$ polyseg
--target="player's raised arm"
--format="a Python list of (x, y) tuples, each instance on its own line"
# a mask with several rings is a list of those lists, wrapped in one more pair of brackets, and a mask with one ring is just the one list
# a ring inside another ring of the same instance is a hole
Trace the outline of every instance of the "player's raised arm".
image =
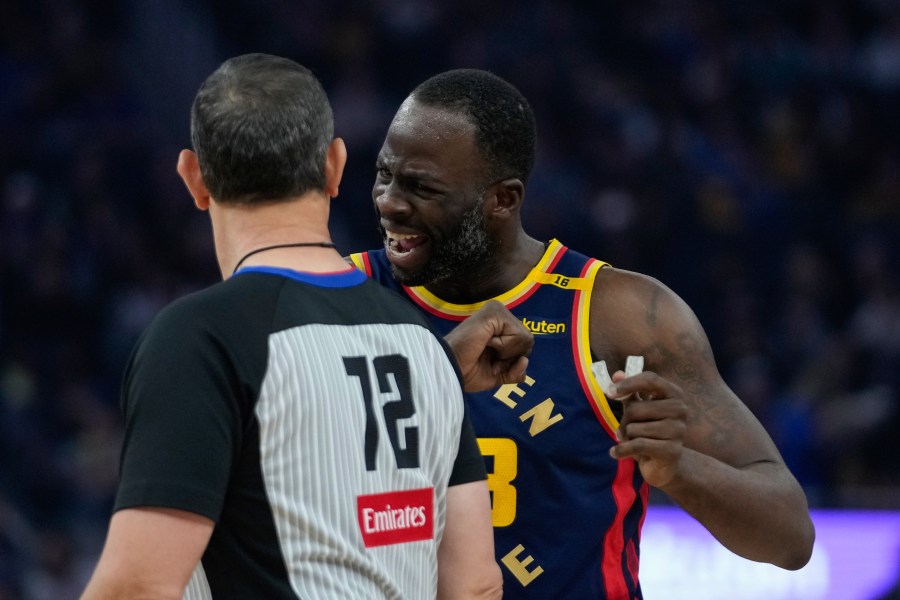
[(627, 378), (621, 370), (613, 375), (614, 386), (609, 395), (613, 398), (625, 398), (619, 434), (621, 441), (610, 453), (617, 459), (635, 458), (647, 483), (663, 490), (710, 531), (726, 547), (744, 557), (793, 570), (809, 562), (815, 534), (804, 493), (782, 459), (773, 441), (745, 404), (732, 392), (717, 370), (707, 336), (692, 310), (675, 293), (651, 278), (611, 268), (598, 277), (598, 286), (603, 286), (604, 295), (597, 295), (592, 307), (592, 346), (609, 350), (608, 340), (615, 339), (618, 356), (644, 355), (646, 371)]

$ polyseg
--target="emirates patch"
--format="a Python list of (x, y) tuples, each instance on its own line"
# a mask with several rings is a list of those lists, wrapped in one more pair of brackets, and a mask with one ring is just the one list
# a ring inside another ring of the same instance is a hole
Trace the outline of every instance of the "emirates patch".
[(433, 488), (420, 489), (361, 496), (357, 497), (358, 520), (365, 547), (373, 547), (434, 539), (433, 495)]

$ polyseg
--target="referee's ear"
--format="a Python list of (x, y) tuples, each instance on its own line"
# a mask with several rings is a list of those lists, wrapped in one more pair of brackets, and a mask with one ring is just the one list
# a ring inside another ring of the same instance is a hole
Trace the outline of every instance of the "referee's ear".
[(347, 158), (347, 151), (343, 140), (338, 137), (333, 140), (329, 146), (326, 157), (325, 168), (325, 177), (326, 181), (325, 190), (329, 198), (334, 198), (338, 196), (339, 188)]
[(194, 200), (195, 205), (201, 210), (208, 210), (210, 203), (210, 195), (201, 173), (197, 156), (193, 151), (185, 149), (180, 152), (176, 169)]

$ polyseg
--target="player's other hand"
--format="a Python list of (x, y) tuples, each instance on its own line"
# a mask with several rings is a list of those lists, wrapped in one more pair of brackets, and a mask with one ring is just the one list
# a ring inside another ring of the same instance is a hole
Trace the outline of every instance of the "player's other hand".
[(623, 414), (618, 432), (619, 443), (611, 449), (610, 453), (615, 459), (634, 458), (638, 464), (645, 481), (652, 486), (663, 488), (677, 476), (679, 465), (684, 449), (684, 439), (687, 429), (688, 409), (681, 387), (648, 370), (626, 378), (624, 371), (618, 371), (611, 377), (615, 385), (608, 396), (623, 403)]
[(469, 393), (493, 388), (503, 384), (523, 382), (534, 339), (532, 333), (500, 302), (492, 300), (446, 335), (445, 339), (453, 350), (462, 372), (464, 388)]

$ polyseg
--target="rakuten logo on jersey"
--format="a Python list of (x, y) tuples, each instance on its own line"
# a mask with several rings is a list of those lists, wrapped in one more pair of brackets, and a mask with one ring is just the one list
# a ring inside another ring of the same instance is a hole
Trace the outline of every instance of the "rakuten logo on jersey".
[(393, 492), (357, 497), (358, 519), (365, 547), (372, 547), (433, 539), (434, 533), (433, 510), (433, 487), (423, 489)]

